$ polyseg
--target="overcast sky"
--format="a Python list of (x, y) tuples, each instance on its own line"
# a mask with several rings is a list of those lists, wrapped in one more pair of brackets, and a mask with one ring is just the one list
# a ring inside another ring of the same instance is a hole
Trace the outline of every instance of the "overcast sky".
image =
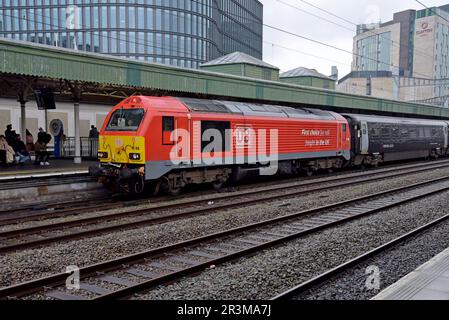
[[(310, 6), (300, 0), (260, 0), (264, 6), (264, 23), (271, 26), (280, 28), (299, 35), (321, 41), (352, 52), (352, 40), (356, 31), (356, 27), (351, 22), (358, 24), (392, 20), (393, 13), (409, 9), (419, 9), (424, 8), (413, 0), (306, 0), (306, 1), (330, 12), (347, 20), (346, 22)], [(331, 65), (337, 65), (339, 69), (339, 77), (343, 76), (350, 72), (352, 55), (290, 35), (264, 27), (264, 60), (278, 67), (284, 72), (300, 66), (315, 69), (324, 74), (331, 75)], [(422, 0), (421, 2), (430, 7), (448, 4), (449, 0)], [(293, 8), (298, 8), (331, 21), (327, 22), (309, 14)], [(307, 56), (307, 54), (313, 55), (318, 57)], [(331, 23), (332, 22), (342, 25), (340, 26)]]

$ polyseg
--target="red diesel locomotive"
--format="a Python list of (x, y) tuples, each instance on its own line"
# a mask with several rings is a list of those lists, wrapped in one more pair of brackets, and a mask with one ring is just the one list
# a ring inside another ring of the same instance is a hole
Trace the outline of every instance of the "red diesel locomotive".
[(297, 108), (236, 102), (185, 98), (133, 96), (123, 101), (113, 108), (107, 117), (100, 133), (98, 154), (100, 161), (100, 167), (90, 169), (92, 174), (100, 177), (104, 184), (111, 188), (131, 193), (142, 193), (146, 184), (154, 184), (156, 191), (162, 189), (171, 193), (176, 193), (183, 187), (189, 184), (211, 183), (218, 187), (231, 178), (238, 180), (251, 171), (258, 171), (262, 174), (292, 174), (303, 171), (309, 174), (316, 170), (341, 168), (351, 161), (351, 135), (347, 120), (342, 116), (332, 112), (306, 108)]

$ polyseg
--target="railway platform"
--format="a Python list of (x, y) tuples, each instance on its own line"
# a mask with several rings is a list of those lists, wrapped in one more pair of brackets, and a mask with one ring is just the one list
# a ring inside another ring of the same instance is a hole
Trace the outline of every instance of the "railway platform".
[(449, 300), (449, 249), (447, 249), (414, 271), (383, 291), (371, 300)]
[(52, 159), (50, 166), (43, 166), (35, 165), (31, 162), (24, 165), (24, 166), (0, 167), (0, 182), (5, 181), (25, 179), (36, 178), (42, 178), (63, 176), (72, 175), (84, 175), (88, 173), (89, 166), (95, 165), (97, 161), (85, 161), (81, 164), (74, 164), (72, 159)]

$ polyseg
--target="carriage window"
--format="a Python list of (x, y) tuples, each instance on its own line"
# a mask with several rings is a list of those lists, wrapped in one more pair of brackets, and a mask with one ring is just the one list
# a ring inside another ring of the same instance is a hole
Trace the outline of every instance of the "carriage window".
[(437, 129), (433, 128), (435, 129), (432, 129), (432, 137), (436, 137), (438, 134)]
[[(229, 151), (230, 147), (230, 122), (218, 121), (202, 121), (201, 123), (202, 151), (206, 148), (205, 147), (214, 142), (215, 137), (221, 137), (221, 150), (215, 150), (216, 152), (220, 152)], [(209, 141), (204, 141), (205, 135), (206, 130), (207, 132), (213, 134)], [(214, 131), (208, 131), (209, 130), (216, 130)]]
[(370, 130), (370, 136), (373, 137), (379, 137), (380, 135), (380, 129), (376, 127), (372, 127)]
[(397, 137), (395, 138), (399, 137), (399, 129), (397, 128), (392, 128), (392, 132), (391, 133), (392, 137)]
[(137, 131), (140, 125), (145, 114), (144, 109), (119, 109), (114, 111), (106, 128), (106, 131)]
[(347, 125), (345, 124), (343, 124), (342, 128), (343, 132), (346, 132), (347, 130)]
[(407, 137), (409, 136), (409, 132), (408, 129), (402, 129), (401, 132), (401, 136), (403, 137)]
[(425, 137), (425, 130), (424, 128), (420, 128), (418, 133), (418, 137), (423, 138)]
[(389, 128), (384, 127), (383, 129), (382, 127), (381, 133), (382, 131), (382, 136), (384, 137), (388, 137), (390, 136), (390, 132)]

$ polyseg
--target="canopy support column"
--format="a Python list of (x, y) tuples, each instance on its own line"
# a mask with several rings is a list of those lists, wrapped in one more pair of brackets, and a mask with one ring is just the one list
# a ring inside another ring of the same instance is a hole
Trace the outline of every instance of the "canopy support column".
[(21, 137), (22, 141), (26, 141), (26, 105), (27, 101), (25, 100), (19, 100), (21, 111), (21, 129), (20, 134), (21, 132)]
[(75, 154), (74, 163), (77, 164), (82, 164), (81, 153), (80, 128), (80, 114), (79, 110), (80, 106), (78, 101), (75, 101), (74, 105), (74, 109), (75, 139)]

